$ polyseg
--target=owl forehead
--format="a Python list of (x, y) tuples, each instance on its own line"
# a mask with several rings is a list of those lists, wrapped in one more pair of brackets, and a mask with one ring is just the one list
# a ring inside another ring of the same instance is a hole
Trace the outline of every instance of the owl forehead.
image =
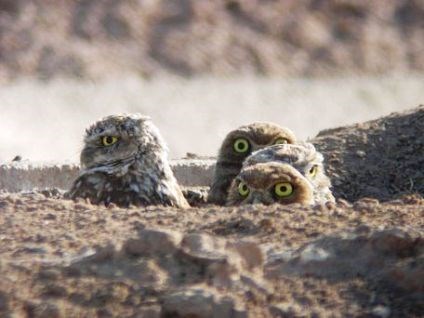
[(285, 144), (280, 144), (278, 145), (274, 145), (254, 152), (251, 156), (247, 158), (245, 162), (245, 166), (247, 166), (259, 163), (274, 161), (282, 162), (286, 162), (293, 165), (306, 166), (310, 164), (318, 164), (322, 163), (323, 159), (322, 155), (316, 151), (313, 145), (309, 144), (310, 146), (299, 145)]
[(86, 130), (86, 137), (88, 138), (100, 135), (120, 135), (124, 133), (130, 135), (134, 135), (138, 134), (142, 127), (143, 123), (149, 120), (149, 118), (138, 114), (132, 115), (115, 115), (106, 117), (98, 121), (91, 126)]
[(298, 178), (302, 178), (299, 172), (294, 168), (288, 164), (276, 163), (258, 163), (258, 164), (248, 167), (242, 170), (238, 177), (239, 180), (242, 180), (250, 186), (259, 189), (263, 188), (267, 188), (279, 182), (296, 182)]
[(294, 134), (288, 129), (275, 124), (269, 123), (253, 123), (248, 125), (242, 126), (235, 130), (231, 132), (227, 135), (227, 143), (237, 138), (243, 137), (248, 139), (256, 144), (261, 145), (267, 145), (274, 141), (278, 138), (285, 138), (294, 143), (295, 139)]

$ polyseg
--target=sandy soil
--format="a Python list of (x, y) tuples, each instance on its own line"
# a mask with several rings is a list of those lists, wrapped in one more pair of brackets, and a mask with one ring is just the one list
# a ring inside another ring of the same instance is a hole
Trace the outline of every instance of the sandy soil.
[[(64, 200), (55, 192), (33, 193), (0, 193), (0, 316), (9, 317), (332, 317), (422, 317), (424, 309), (424, 215), (422, 149), (422, 124), (423, 106), (414, 110), (356, 126), (324, 131), (316, 140), (328, 159), (328, 171), (341, 182), (334, 187), (338, 203), (310, 207), (257, 205), (238, 208), (207, 206), (185, 210), (156, 207), (122, 209), (112, 205), (107, 208), (80, 201), (76, 202)], [(398, 187), (387, 187), (387, 178), (398, 171), (399, 178), (413, 178), (415, 186), (404, 188), (401, 179)], [(356, 148), (359, 159), (349, 157)], [(353, 203), (343, 200), (342, 196), (349, 198)], [(380, 154), (377, 161), (374, 151)]]

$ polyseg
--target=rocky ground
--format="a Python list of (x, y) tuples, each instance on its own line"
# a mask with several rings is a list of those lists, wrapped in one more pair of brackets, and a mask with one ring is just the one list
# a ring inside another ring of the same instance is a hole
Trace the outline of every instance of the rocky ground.
[(212, 206), (184, 211), (164, 208), (131, 209), (125, 210), (114, 207), (104, 208), (85, 203), (51, 199), (39, 194), (2, 194), (0, 198), (2, 212), (0, 216), (0, 314), (5, 317), (112, 317), (358, 317), (421, 317), (424, 311), (424, 238), (424, 200), (418, 196), (385, 203), (372, 199), (363, 199), (352, 205), (344, 201), (330, 206), (305, 207), (295, 206), (250, 206), (242, 208), (221, 208)]
[(156, 207), (122, 209), (112, 205), (107, 208), (81, 201), (75, 202), (61, 199), (58, 192), (0, 193), (0, 317), (422, 317), (424, 313), (424, 260), (423, 137), (423, 106), (411, 111), (355, 126), (324, 131), (313, 141), (325, 154), (338, 203), (309, 207), (298, 206), (260, 205), (229, 208), (207, 205), (186, 210)]
[(175, 74), (184, 76), (212, 74), (225, 75), (253, 74), (287, 76), (325, 76), (343, 73), (369, 74), (412, 71), (421, 73), (424, 69), (423, 49), (424, 27), (424, 5), (422, 0), (397, 1), (333, 0), (246, 1), (232, 0), (200, 1), (194, 0), (119, 0), (48, 1), (44, 0), (2, 0), (0, 6), (0, 81), (7, 81), (24, 76), (36, 76), (46, 80), (56, 77), (71, 77), (96, 79), (134, 71), (146, 77), (167, 74)]

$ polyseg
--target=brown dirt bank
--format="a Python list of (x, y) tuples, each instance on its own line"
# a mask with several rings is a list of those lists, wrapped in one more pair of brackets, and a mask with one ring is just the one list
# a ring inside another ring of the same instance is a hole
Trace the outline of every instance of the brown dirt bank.
[(227, 0), (209, 1), (179, 0), (165, 1), (111, 0), (53, 1), (36, 0), (24, 1), (9, 0), (0, 2), (0, 79), (7, 80), (22, 76), (34, 75), (47, 79), (58, 76), (97, 78), (135, 71), (146, 76), (171, 73), (186, 76), (200, 74), (231, 75), (237, 74), (294, 75), (328, 75), (344, 73), (383, 73), (393, 71), (424, 71), (423, 51), (424, 47), (424, 6), (421, 0), (399, 1), (395, 0), (379, 1), (336, 0), (247, 1)]
[(325, 156), (327, 169), (332, 181), (335, 196), (346, 199), (352, 202), (363, 197), (372, 197), (381, 200), (392, 200), (402, 195), (416, 193), (424, 195), (424, 107), (423, 105), (410, 111), (399, 113), (394, 113), (388, 116), (375, 120), (350, 126), (321, 131), (312, 141)]

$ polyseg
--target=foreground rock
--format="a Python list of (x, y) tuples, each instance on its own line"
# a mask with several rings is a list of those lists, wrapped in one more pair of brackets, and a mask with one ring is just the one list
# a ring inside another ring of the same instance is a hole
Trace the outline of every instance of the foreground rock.
[(0, 194), (0, 316), (57, 317), (87, 317), (91, 316), (140, 317), (276, 317), (325, 316), (419, 317), (424, 309), (422, 296), (424, 289), (424, 200), (418, 196), (383, 203), (368, 198), (353, 204), (342, 201), (333, 206), (318, 206), (309, 208), (298, 206), (249, 206), (242, 208), (219, 208), (212, 206), (181, 211), (167, 208), (123, 209), (112, 206), (108, 208), (51, 198), (41, 194)]

